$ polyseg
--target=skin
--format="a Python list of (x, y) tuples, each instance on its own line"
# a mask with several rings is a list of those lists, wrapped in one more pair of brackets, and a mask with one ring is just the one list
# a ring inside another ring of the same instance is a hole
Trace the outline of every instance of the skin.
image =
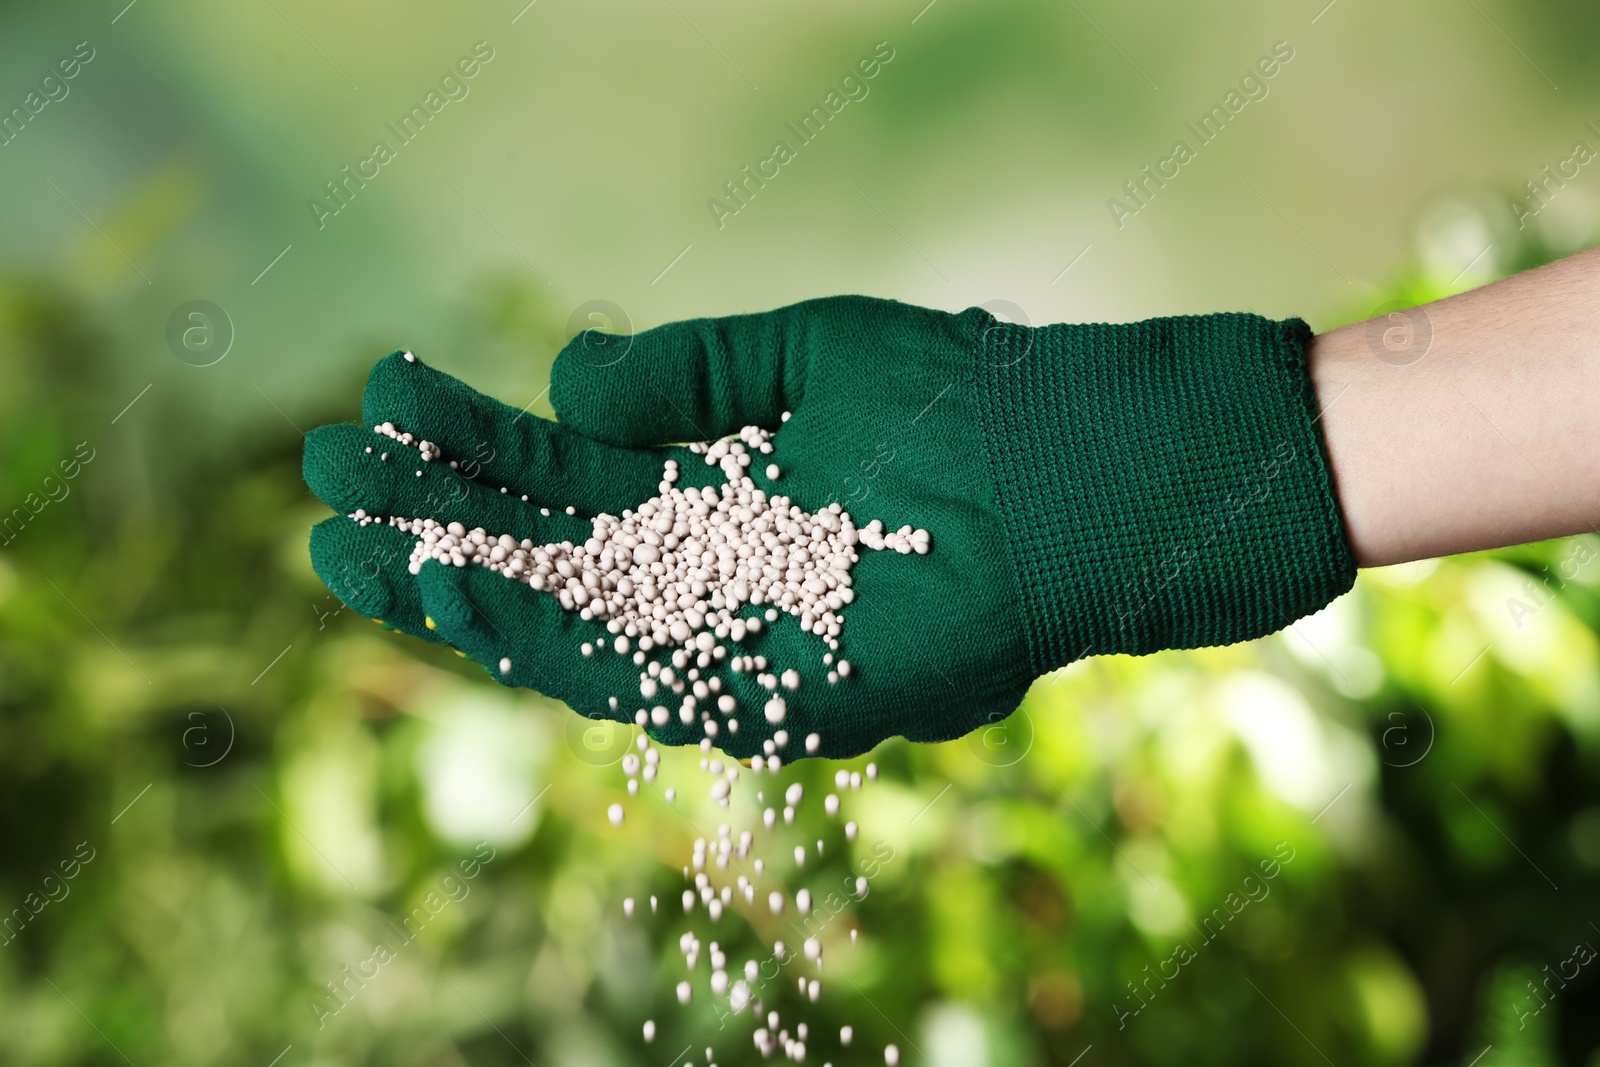
[(1316, 336), (1309, 362), (1349, 540), (1359, 566), (1384, 565), (1600, 531), (1600, 275), (1600, 248), (1439, 301)]

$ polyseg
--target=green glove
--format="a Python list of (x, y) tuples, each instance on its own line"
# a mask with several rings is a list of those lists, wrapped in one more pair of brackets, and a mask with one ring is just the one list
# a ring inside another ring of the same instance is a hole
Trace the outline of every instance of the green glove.
[[(1355, 579), (1305, 364), (1308, 326), (1237, 313), (1122, 324), (1015, 326), (976, 307), (955, 315), (880, 299), (835, 296), (760, 314), (672, 323), (626, 338), (586, 332), (569, 343), (552, 369), (551, 396), (560, 424), (519, 412), (397, 352), (375, 367), (363, 403), (364, 426), (327, 426), (307, 436), (305, 480), (324, 501), (347, 515), (429, 517), (541, 544), (589, 539), (593, 514), (617, 515), (660, 493), (666, 461), (680, 465), (678, 488), (722, 485), (724, 472), (675, 442), (709, 441), (755, 425), (771, 431), (774, 451), (747, 468), (756, 486), (814, 513), (838, 502), (858, 526), (919, 527), (932, 535), (928, 554), (859, 549), (836, 653), (854, 669), (830, 684), (825, 643), (788, 613), (729, 648), (801, 673), (780, 727), (758, 712), (771, 696), (751, 671), (710, 670), (737, 704), (738, 733), (720, 732), (716, 744), (737, 757), (758, 753), (779, 728), (795, 739), (780, 755), (804, 755), (798, 739), (818, 733), (821, 756), (852, 756), (895, 734), (920, 742), (950, 739), (1009, 715), (1034, 677), (1088, 655), (1226, 644), (1268, 634), (1323, 606)], [(312, 563), (331, 589), (357, 612), (465, 652), (504, 684), (534, 688), (589, 716), (631, 721), (645, 707), (638, 663), (607, 648), (614, 636), (543, 592), (478, 565), (408, 564), (416, 537), (391, 526), (335, 517), (312, 531)], [(662, 743), (698, 742), (706, 727), (676, 715), (649, 730)], [(432, 443), (457, 469), (370, 429), (385, 423)]]

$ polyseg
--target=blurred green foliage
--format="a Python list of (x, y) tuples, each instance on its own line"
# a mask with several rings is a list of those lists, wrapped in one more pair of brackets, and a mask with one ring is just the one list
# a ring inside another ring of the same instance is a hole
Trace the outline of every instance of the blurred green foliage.
[[(594, 296), (617, 300), (634, 326), (857, 290), (956, 309), (1003, 295), (1043, 323), (1244, 307), (1325, 327), (1433, 299), (1578, 249), (1599, 237), (1589, 168), (1519, 230), (1509, 203), (1586, 130), (1595, 13), (1572, 0), (1538, 3), (1203, 7), (960, 3), (761, 9), (724, 5), (223, 5), (115, 2), (110, 10), (0, 2), (0, 105), (11, 107), (80, 39), (98, 54), (0, 159), (0, 629), (0, 1063), (26, 1065), (661, 1064), (714, 1043), (722, 1066), (754, 1060), (749, 1023), (673, 1002), (680, 917), (641, 902), (677, 900), (690, 841), (730, 817), (694, 798), (697, 753), (668, 753), (660, 783), (679, 786), (676, 810), (648, 789), (620, 830), (606, 824), (626, 733), (606, 734), (532, 693), (508, 694), (461, 660), (343, 613), (308, 568), (306, 532), (325, 512), (299, 481), (299, 429), (354, 416), (365, 368), (398, 343), (534, 413), (573, 309)], [(942, 747), (881, 746), (882, 780), (844, 800), (857, 842), (803, 814), (794, 839), (832, 835), (813, 887), (871, 872), (871, 894), (835, 919), (810, 1060), (873, 1063), (892, 1040), (913, 1066), (1439, 1063), (1481, 1067), (1600, 1063), (1600, 966), (1576, 964), (1600, 928), (1600, 543), (1584, 538), (1364, 573), (1352, 594), (1280, 635), (1234, 648), (1088, 661), (1041, 680), (1006, 723)], [(1299, 55), (1262, 101), (1121, 232), (1104, 203), (1280, 35)], [(878, 39), (898, 49), (872, 90), (724, 231), (713, 227), (704, 201)], [(471, 90), (324, 232), (305, 202), (480, 37), (500, 51)], [(172, 309), (199, 296), (226, 306), (236, 347), (209, 369), (174, 360), (165, 335)], [(724, 919), (718, 939), (735, 960), (793, 932), (762, 914)], [(832, 768), (794, 767), (817, 797)], [(846, 1022), (859, 1034), (848, 1057), (828, 1037)]]
[[(294, 1063), (655, 1063), (659, 1051), (714, 1043), (724, 1064), (750, 1058), (749, 1023), (668, 1006), (680, 916), (643, 910), (648, 894), (676, 901), (690, 840), (724, 816), (683, 789), (678, 813), (650, 792), (621, 832), (604, 824), (626, 731), (611, 737), (533, 694), (507, 695), (469, 664), (340, 611), (306, 565), (305, 530), (322, 512), (299, 483), (297, 434), (235, 437), (202, 452), (172, 444), (186, 416), (151, 394), (138, 418), (107, 419), (116, 345), (57, 287), (14, 280), (0, 294), (4, 500), (20, 504), (65, 484), (0, 553), (0, 901), (10, 912), (0, 953), (0, 1060), (22, 1064), (143, 1063), (265, 1064), (288, 1046)], [(1069, 1062), (1088, 1046), (1096, 1063), (1467, 1063), (1491, 1044), (1498, 1063), (1586, 1062), (1600, 1046), (1599, 967), (1572, 968), (1575, 945), (1600, 941), (1600, 571), (1592, 538), (1366, 572), (1351, 595), (1277, 637), (1232, 648), (1086, 661), (1040, 681), (1012, 720), (955, 744), (881, 746), (882, 780), (845, 801), (864, 833), (812, 875), (819, 886), (871, 868), (871, 895), (842, 913), (814, 1032), (853, 1023), (861, 1052), (894, 1040), (930, 1064)], [(462, 311), (486, 345), (561, 332), (511, 285), (478, 286)], [(725, 919), (722, 944), (734, 959), (785, 933), (769, 916)], [(692, 782), (694, 752), (667, 755), (663, 784)], [(94, 454), (68, 482), (58, 472), (82, 440)], [(1419, 271), (1393, 288), (1418, 299), (1438, 287)], [(801, 765), (795, 772), (820, 795), (833, 768)], [(651, 1048), (636, 1037), (648, 1016), (664, 1031)], [(641, 900), (640, 918), (622, 919), (623, 896)], [(457, 865), (491, 855), (468, 879)]]

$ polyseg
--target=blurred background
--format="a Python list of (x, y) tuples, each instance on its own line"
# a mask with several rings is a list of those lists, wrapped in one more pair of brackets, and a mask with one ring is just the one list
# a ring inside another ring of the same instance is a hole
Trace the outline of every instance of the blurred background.
[[(33, 1065), (642, 1064), (754, 1061), (748, 1023), (669, 1007), (681, 914), (622, 919), (621, 898), (678, 894), (689, 841), (720, 814), (649, 794), (620, 831), (605, 824), (629, 731), (592, 728), (534, 693), (507, 694), (469, 663), (345, 613), (310, 572), (306, 532), (325, 512), (299, 480), (301, 431), (356, 415), (366, 368), (396, 346), (543, 416), (550, 360), (569, 336), (858, 291), (954, 310), (986, 301), (1032, 323), (1228, 310), (1304, 316), (1318, 330), (1466, 289), (1596, 241), (1600, 10), (1573, 0), (1303, 0), (1215, 5), (896, 0), (871, 6), (467, 0), (453, 5), (97, 0), (73, 5), (0, 3), (0, 1063)], [(994, 729), (939, 747), (880, 746), (881, 781), (845, 800), (862, 838), (833, 854), (819, 881), (877, 860), (871, 896), (851, 909), (814, 1028), (857, 1027), (847, 1055), (819, 1037), (811, 1058), (872, 1064), (890, 1041), (916, 1066), (1172, 1064), (1600, 1065), (1600, 538), (1365, 571), (1351, 594), (1278, 636), (1233, 648), (1087, 661), (1038, 681), (1019, 714)], [(345, 980), (430, 893), (443, 909), (369, 981)], [(1426, 322), (1402, 318), (1374, 358), (1426, 359)], [(781, 139), (794, 154), (761, 186), (742, 171), (764, 167)], [(773, 933), (725, 920), (731, 954)], [(789, 128), (817, 106), (829, 120), (805, 142)], [(689, 780), (694, 754), (674, 753), (661, 781)], [(818, 789), (833, 767), (794, 768)]]

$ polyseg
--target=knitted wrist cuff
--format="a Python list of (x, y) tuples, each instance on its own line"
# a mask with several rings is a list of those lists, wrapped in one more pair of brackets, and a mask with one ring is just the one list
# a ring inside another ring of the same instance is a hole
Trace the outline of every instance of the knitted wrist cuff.
[(1356, 566), (1346, 541), (1306, 363), (1310, 330), (1302, 320), (1271, 321), (1245, 312), (1157, 319), (1129, 324), (1022, 326), (995, 322), (977, 358), (987, 452), (1018, 575), (1037, 674), (1086, 655), (1219, 645), (1264, 636), (1319, 608), (1352, 587)]

